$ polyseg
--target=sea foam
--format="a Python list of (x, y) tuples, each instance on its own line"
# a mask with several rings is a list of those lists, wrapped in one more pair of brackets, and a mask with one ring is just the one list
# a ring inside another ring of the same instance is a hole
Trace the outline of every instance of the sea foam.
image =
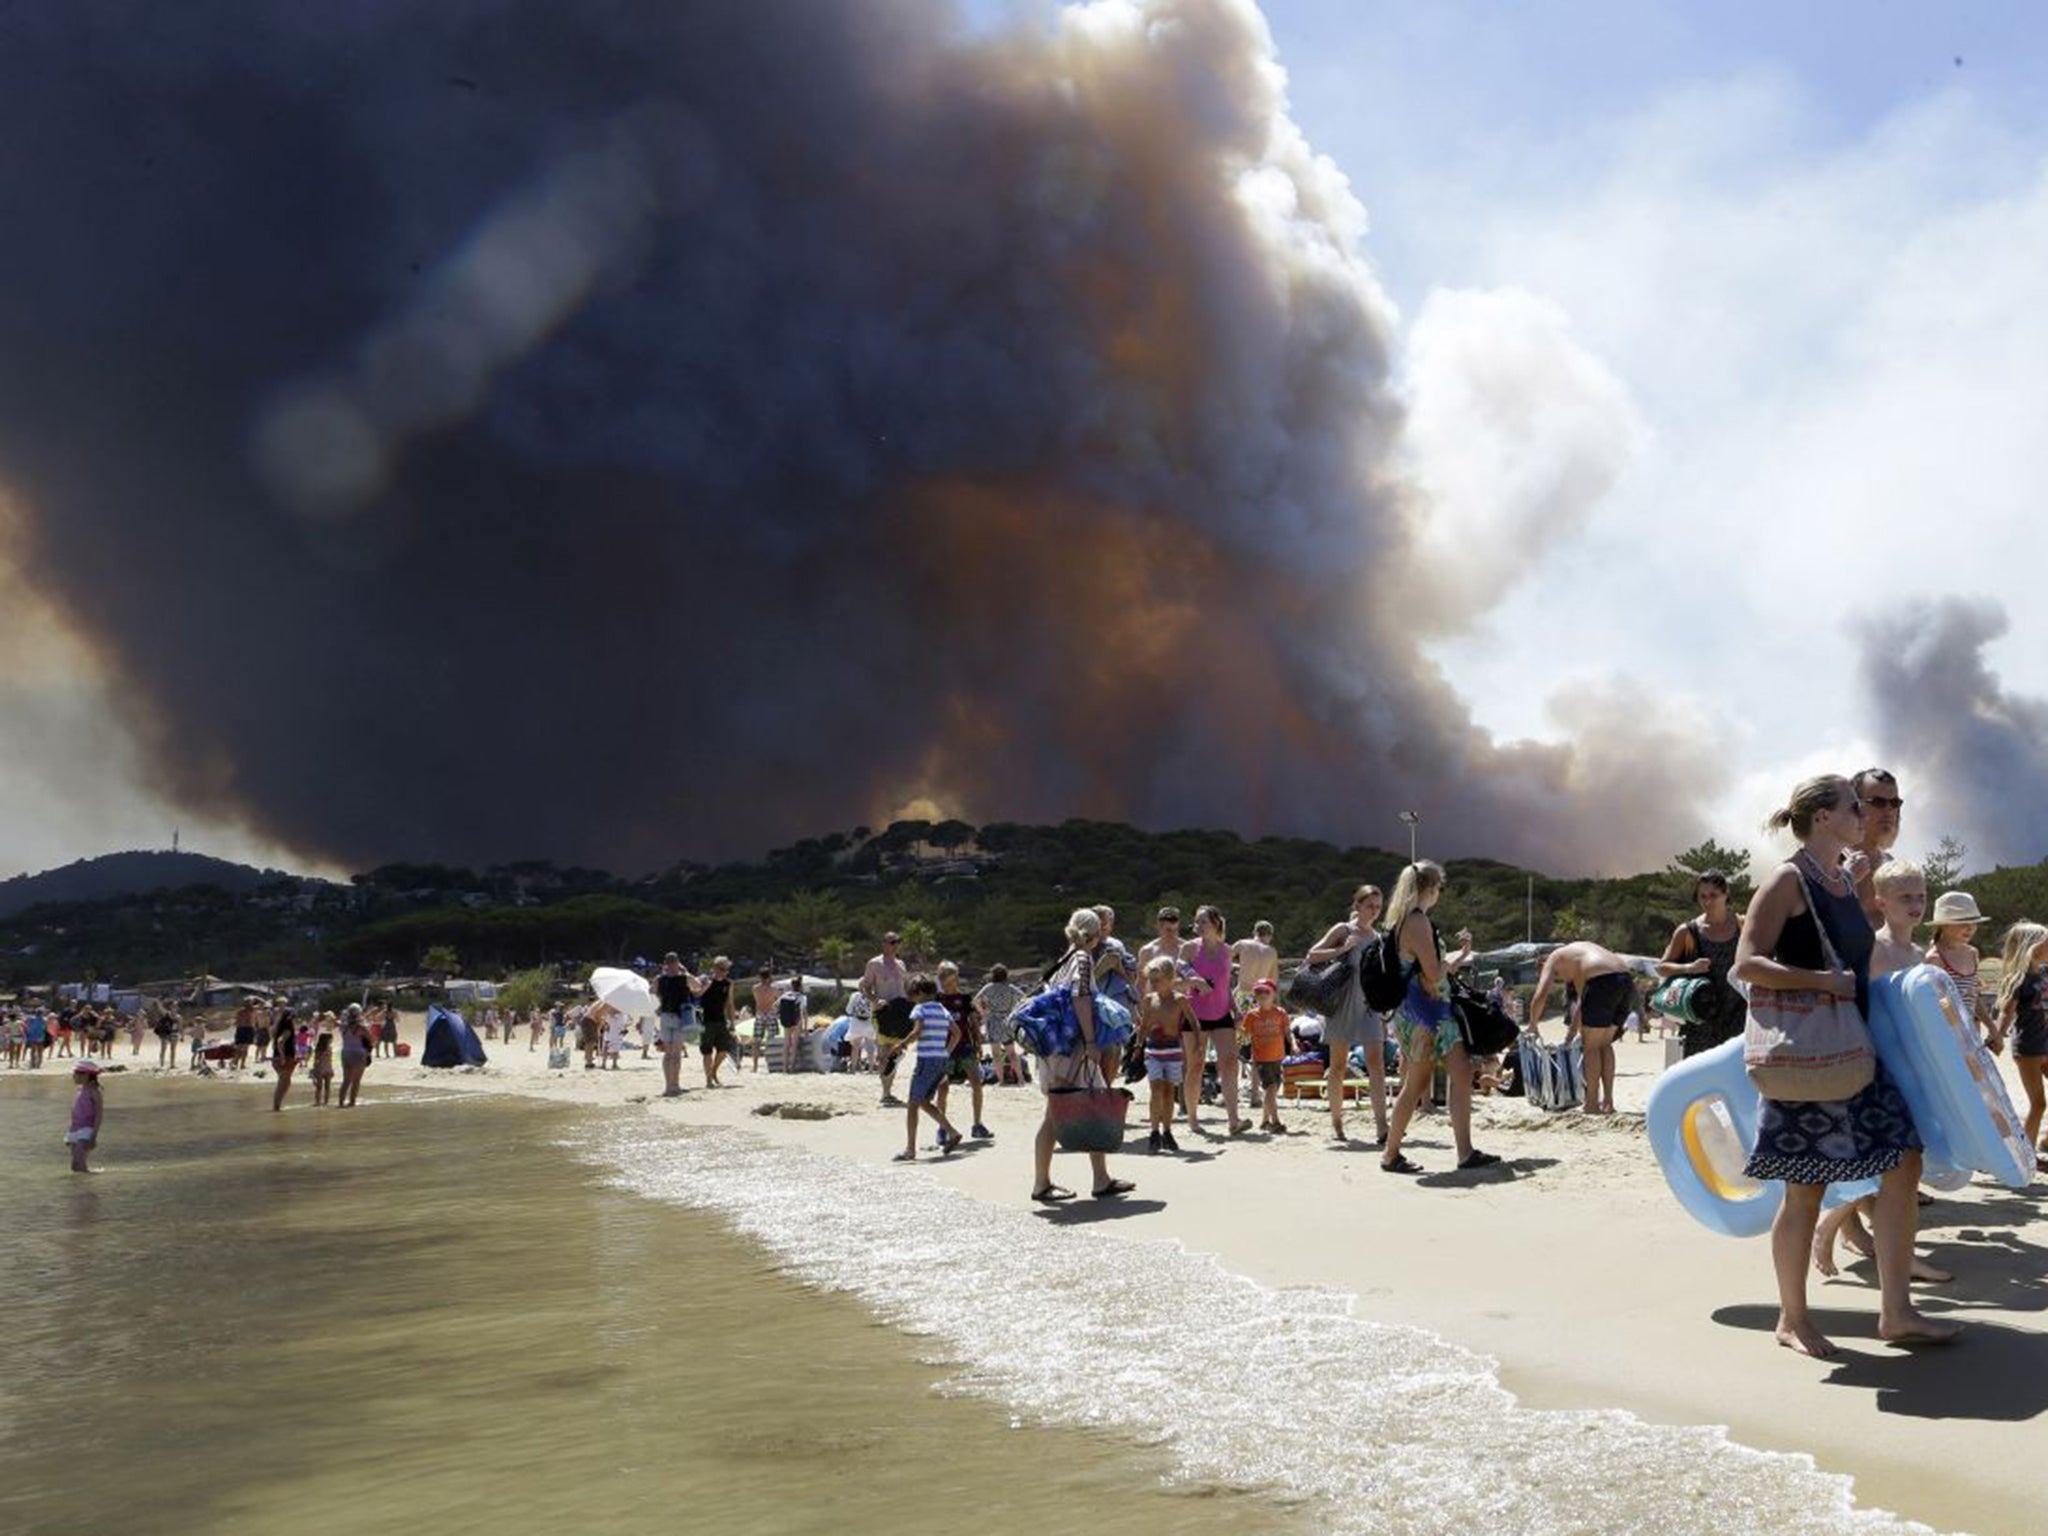
[(941, 1387), (1003, 1401), (1021, 1421), (1100, 1426), (1167, 1450), (1176, 1477), (1264, 1493), (1297, 1504), (1316, 1530), (1376, 1536), (1525, 1536), (1752, 1536), (1759, 1531), (1837, 1536), (1930, 1532), (1927, 1526), (1853, 1505), (1850, 1478), (1823, 1472), (1805, 1455), (1760, 1452), (1731, 1442), (1720, 1428), (1652, 1426), (1625, 1412), (1527, 1409), (1499, 1383), (1495, 1362), (1426, 1332), (1355, 1316), (1355, 1297), (1325, 1289), (1267, 1289), (1177, 1245), (1109, 1236), (973, 1199), (934, 1181), (769, 1145), (741, 1131), (661, 1126), (636, 1117), (626, 1128), (612, 1121), (571, 1143), (621, 1186), (649, 1197), (718, 1211), (806, 1282), (855, 1294), (889, 1322), (928, 1343), (924, 1353), (949, 1373)]

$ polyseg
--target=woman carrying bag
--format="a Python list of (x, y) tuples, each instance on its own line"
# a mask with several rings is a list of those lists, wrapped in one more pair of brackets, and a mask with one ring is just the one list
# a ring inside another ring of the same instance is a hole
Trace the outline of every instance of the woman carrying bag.
[[(1104, 1052), (1119, 1050), (1130, 1026), (1096, 1019), (1094, 980), (1096, 954), (1102, 942), (1101, 919), (1091, 908), (1076, 909), (1064, 930), (1070, 949), (1046, 979), (1040, 995), (1056, 997), (1063, 993), (1069, 1002), (1058, 1010), (1059, 1019), (1019, 1034), (1041, 1056), (1038, 1078), (1047, 1106), (1035, 1138), (1032, 1200), (1046, 1205), (1072, 1199), (1075, 1193), (1052, 1183), (1051, 1164), (1056, 1136), (1053, 1091), (1073, 1089), (1110, 1091), (1103, 1070)], [(1097, 1198), (1121, 1197), (1135, 1190), (1135, 1184), (1110, 1177), (1104, 1151), (1088, 1150), (1093, 1176), (1091, 1192)]]
[(1348, 1141), (1343, 1122), (1345, 1085), (1351, 1051), (1356, 1046), (1364, 1047), (1375, 1130), (1374, 1147), (1384, 1147), (1388, 1130), (1385, 1051), (1386, 1031), (1384, 1018), (1368, 1006), (1356, 971), (1361, 951), (1382, 938), (1376, 924), (1385, 900), (1379, 887), (1367, 883), (1355, 891), (1350, 918), (1333, 926), (1305, 956), (1305, 964), (1318, 965), (1349, 956), (1351, 979), (1337, 1007), (1325, 1017), (1324, 1038), (1329, 1054), (1326, 1096), (1334, 1141)]
[(1732, 975), (1751, 988), (1744, 1063), (1763, 1098), (1756, 1144), (1744, 1171), (1754, 1180), (1783, 1180), (1786, 1192), (1772, 1229), (1772, 1253), (1782, 1309), (1774, 1333), (1780, 1345), (1819, 1359), (1836, 1353), (1808, 1313), (1806, 1283), (1813, 1236), (1827, 1184), (1878, 1177), (1881, 1183), (1873, 1222), (1881, 1298), (1878, 1333), (1886, 1342), (1941, 1343), (1959, 1332), (1916, 1311), (1909, 1290), (1923, 1145), (1903, 1098), (1871, 1050), (1868, 1034), (1868, 963), (1875, 939), (1842, 856), (1860, 840), (1862, 807), (1849, 779), (1826, 775), (1802, 782), (1766, 827), (1790, 829), (1802, 846), (1764, 880), (1746, 914)]

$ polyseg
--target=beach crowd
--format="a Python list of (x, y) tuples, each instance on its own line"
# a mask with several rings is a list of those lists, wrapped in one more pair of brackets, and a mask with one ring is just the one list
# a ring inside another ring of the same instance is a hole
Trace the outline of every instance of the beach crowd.
[[(1030, 1200), (1054, 1206), (1079, 1197), (1051, 1176), (1057, 1146), (1086, 1153), (1093, 1198), (1118, 1199), (1137, 1187), (1108, 1166), (1141, 1082), (1149, 1154), (1180, 1154), (1182, 1134), (1203, 1140), (1289, 1134), (1279, 1096), (1321, 1098), (1332, 1139), (1348, 1143), (1347, 1109), (1367, 1104), (1381, 1170), (1398, 1177), (1425, 1171), (1404, 1149), (1417, 1114), (1446, 1112), (1458, 1173), (1496, 1169), (1502, 1159), (1473, 1145), (1474, 1095), (1520, 1093), (1526, 1052), (1576, 1051), (1586, 1115), (1614, 1114), (1615, 1042), (1631, 1027), (1648, 1034), (1662, 983), (1689, 982), (1678, 1031), (1687, 1057), (1744, 1036), (1749, 1010), (1808, 998), (1837, 999), (1867, 1016), (1873, 978), (1925, 963), (1946, 972), (1995, 1053), (2012, 1048), (2025, 1099), (2025, 1136), (2040, 1146), (2048, 1065), (2048, 926), (2010, 920), (1997, 989), (1983, 986), (1973, 941), (1983, 916), (1967, 891), (1944, 891), (1931, 903), (1923, 871), (1892, 856), (1904, 802), (1887, 770), (1805, 780), (1771, 819), (1798, 847), (1764, 877), (1743, 913), (1725, 874), (1705, 870), (1693, 882), (1698, 914), (1677, 926), (1653, 963), (1581, 939), (1545, 952), (1526, 1006), (1496, 975), (1486, 991), (1471, 983), (1473, 935), (1440, 933), (1434, 915), (1449, 883), (1441, 864), (1411, 861), (1388, 893), (1367, 883), (1308, 949), (1289, 988), (1271, 924), (1233, 941), (1218, 907), (1159, 908), (1152, 936), (1132, 950), (1110, 905), (1077, 906), (1063, 926), (1063, 953), (1028, 986), (998, 964), (972, 989), (954, 962), (913, 970), (897, 933), (885, 933), (819, 1050), (803, 978), (760, 969), (743, 996), (725, 956), (697, 974), (670, 952), (646, 988), (651, 1012), (597, 1000), (520, 1010), (487, 1005), (477, 1018), (484, 1037), (548, 1050), (550, 1068), (615, 1069), (626, 1052), (660, 1056), (666, 1097), (683, 1095), (683, 1059), (694, 1049), (708, 1090), (745, 1065), (874, 1073), (882, 1108), (902, 1111), (901, 1161), (916, 1161), (927, 1122), (938, 1155), (993, 1137), (984, 1117), (986, 1092), (1036, 1083), (1045, 1107), (1032, 1144)], [(1834, 1275), (1840, 1243), (1876, 1259), (1883, 1338), (1942, 1343), (1957, 1330), (1918, 1311), (1907, 1287), (1951, 1278), (1914, 1254), (1923, 1138), (1881, 1061), (1868, 1082), (1845, 1098), (1815, 1102), (1765, 1098), (1747, 1176), (1786, 1186), (1770, 1244), (1780, 1299), (1778, 1342), (1815, 1357), (1832, 1352), (1805, 1305), (1808, 1272)], [(71, 1060), (79, 1090), (66, 1140), (81, 1171), (100, 1136), (104, 1069), (125, 1036), (133, 1059), (153, 1035), (160, 1066), (230, 1074), (267, 1064), (277, 1110), (303, 1069), (317, 1106), (353, 1107), (372, 1059), (409, 1054), (391, 1004), (316, 1011), (250, 998), (216, 1040), (203, 1013), (157, 1002), (125, 1015), (83, 1003), (0, 1008), (0, 1045), (9, 1068)], [(1828, 1185), (1876, 1179), (1878, 1194), (1821, 1215)], [(1542, 1036), (1555, 997), (1563, 1041)], [(1313, 976), (1316, 1009), (1303, 1011), (1303, 982)]]

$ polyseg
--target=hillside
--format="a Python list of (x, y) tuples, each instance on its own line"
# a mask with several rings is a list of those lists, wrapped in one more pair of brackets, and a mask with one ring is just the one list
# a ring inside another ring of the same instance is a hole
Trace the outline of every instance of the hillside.
[(0, 881), (0, 918), (7, 918), (38, 904), (87, 902), (207, 885), (231, 891), (246, 891), (282, 877), (279, 872), (262, 870), (201, 854), (163, 851), (131, 851), (80, 860), (66, 866)]
[[(694, 960), (727, 953), (740, 965), (858, 966), (886, 928), (899, 928), (921, 958), (1032, 965), (1057, 955), (1063, 918), (1076, 903), (1106, 901), (1118, 907), (1121, 933), (1135, 942), (1150, 936), (1156, 906), (1218, 904), (1238, 938), (1259, 918), (1273, 923), (1282, 952), (1296, 956), (1347, 910), (1351, 890), (1366, 880), (1390, 889), (1405, 857), (1387, 850), (1195, 830), (1153, 834), (1115, 823), (1072, 821), (1056, 826), (907, 822), (804, 840), (751, 863), (681, 864), (639, 881), (536, 861), (479, 870), (427, 865), (389, 865), (339, 885), (185, 856), (131, 855), (89, 862), (110, 886), (126, 875), (124, 894), (53, 901), (0, 916), (0, 986), (70, 979), (136, 980), (204, 971), (246, 979), (455, 968), (486, 976), (537, 964), (617, 963), (676, 949)], [(1617, 879), (1560, 879), (1477, 858), (1449, 861), (1449, 886), (1438, 917), (1446, 933), (1469, 926), (1482, 948), (1534, 939), (1588, 937), (1628, 952), (1656, 954), (1690, 910), (1691, 877), (1670, 869)], [(1978, 940), (1989, 955), (2012, 918), (2048, 915), (2048, 864), (1974, 874), (1965, 881), (1991, 918)]]

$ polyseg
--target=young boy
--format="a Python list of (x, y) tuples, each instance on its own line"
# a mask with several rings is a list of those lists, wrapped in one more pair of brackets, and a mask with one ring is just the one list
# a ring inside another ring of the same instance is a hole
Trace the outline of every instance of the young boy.
[(939, 1125), (939, 1149), (947, 1156), (964, 1140), (936, 1102), (938, 1091), (950, 1071), (951, 1055), (958, 1043), (959, 1030), (951, 1012), (938, 1000), (938, 985), (932, 977), (921, 972), (908, 980), (907, 999), (911, 1002), (910, 1019), (915, 1028), (915, 1065), (906, 1108), (906, 1148), (893, 1160), (907, 1162), (916, 1161), (916, 1133), (920, 1111), (930, 1115)]
[(1274, 1134), (1287, 1134), (1278, 1114), (1278, 1093), (1283, 1077), (1283, 1064), (1287, 1050), (1291, 1022), (1286, 1012), (1275, 1004), (1276, 986), (1271, 979), (1260, 979), (1253, 986), (1254, 1009), (1242, 1020), (1242, 1028), (1251, 1040), (1253, 1065), (1263, 1092), (1262, 1129)]
[(1890, 861), (1877, 872), (1874, 883), (1877, 905), (1885, 926), (1878, 932), (1868, 966), (1871, 980), (1921, 964), (1925, 951), (1913, 935), (1924, 919), (1928, 902), (1925, 878), (1919, 865), (1905, 861)]
[[(1877, 933), (1868, 965), (1871, 980), (1926, 963), (1926, 950), (1914, 939), (1914, 931), (1923, 921), (1929, 904), (1923, 869), (1908, 861), (1890, 861), (1880, 868), (1874, 879), (1875, 900), (1885, 926)], [(1864, 1220), (1875, 1212), (1875, 1197), (1868, 1197), (1822, 1214), (1812, 1244), (1812, 1261), (1817, 1272), (1828, 1279), (1839, 1273), (1835, 1257), (1838, 1240), (1863, 1257), (1875, 1257), (1874, 1242)], [(1941, 1282), (1954, 1277), (1914, 1255), (1911, 1276), (1918, 1281)]]
[(95, 1149), (103, 1115), (103, 1097), (99, 1082), (100, 1066), (88, 1057), (78, 1062), (73, 1071), (73, 1082), (78, 1088), (71, 1115), (69, 1129), (65, 1138), (70, 1147), (72, 1171), (80, 1173), (92, 1173), (89, 1163), (90, 1154)]
[(1149, 1086), (1149, 1151), (1180, 1151), (1171, 1128), (1184, 1077), (1185, 1064), (1181, 1040), (1182, 1030), (1197, 1028), (1189, 1001), (1177, 990), (1178, 970), (1176, 957), (1159, 953), (1145, 962), (1143, 972), (1145, 991), (1139, 1005), (1138, 1028), (1143, 1039), (1146, 1075)]

